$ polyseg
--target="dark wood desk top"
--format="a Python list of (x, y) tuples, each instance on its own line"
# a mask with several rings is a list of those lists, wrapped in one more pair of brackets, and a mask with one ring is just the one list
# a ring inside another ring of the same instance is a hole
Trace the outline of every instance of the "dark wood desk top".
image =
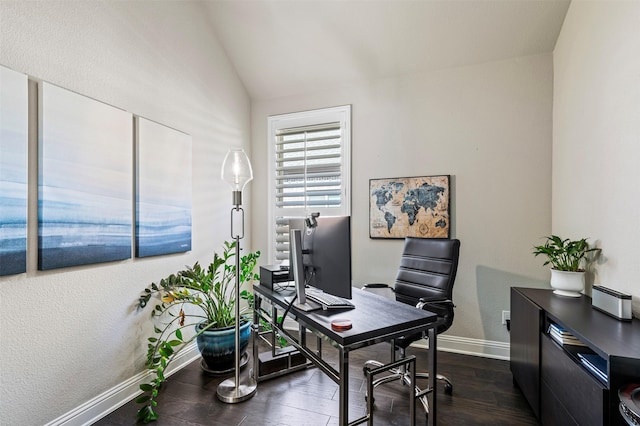
[(550, 289), (515, 288), (522, 294), (528, 298), (545, 311), (549, 317), (565, 326), (582, 341), (588, 344), (593, 349), (600, 353), (605, 359), (609, 357), (634, 358), (640, 357), (640, 321), (636, 319), (629, 321), (620, 321), (591, 307), (591, 297), (583, 295), (578, 298), (574, 298), (555, 295)]
[[(307, 312), (296, 309), (294, 305), (290, 311), (298, 318), (312, 328), (324, 334), (337, 343), (345, 347), (379, 338), (393, 334), (399, 334), (409, 331), (414, 328), (427, 328), (437, 320), (437, 315), (429, 311), (421, 310), (409, 305), (386, 298), (382, 296), (354, 288), (351, 301), (357, 307), (346, 310), (319, 310)], [(283, 308), (289, 304), (283, 298), (296, 294), (294, 290), (288, 291), (276, 292), (260, 285), (254, 285), (254, 291)], [(349, 319), (353, 325), (351, 329), (344, 331), (334, 331), (331, 327), (331, 321), (338, 318)]]

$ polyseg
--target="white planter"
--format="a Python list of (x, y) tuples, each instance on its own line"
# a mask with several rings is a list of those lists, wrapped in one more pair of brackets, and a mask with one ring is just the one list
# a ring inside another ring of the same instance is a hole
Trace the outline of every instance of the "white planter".
[(555, 294), (563, 296), (574, 297), (579, 297), (584, 288), (584, 272), (574, 272), (551, 269), (551, 279), (550, 284), (553, 289)]

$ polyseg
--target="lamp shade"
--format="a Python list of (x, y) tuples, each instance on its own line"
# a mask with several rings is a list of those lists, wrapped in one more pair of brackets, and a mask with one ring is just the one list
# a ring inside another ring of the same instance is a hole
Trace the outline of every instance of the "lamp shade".
[(231, 185), (234, 191), (242, 191), (247, 183), (253, 179), (253, 174), (250, 161), (243, 149), (231, 149), (226, 155), (222, 165), (221, 176), (222, 179)]

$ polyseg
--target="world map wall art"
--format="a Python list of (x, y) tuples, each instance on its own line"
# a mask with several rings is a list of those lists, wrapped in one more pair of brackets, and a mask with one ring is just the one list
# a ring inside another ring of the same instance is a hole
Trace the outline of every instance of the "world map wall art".
[(370, 179), (369, 191), (370, 203), (370, 238), (404, 238), (408, 236), (424, 238), (450, 238), (450, 175), (445, 175), (434, 176), (375, 179)]
[(39, 110), (40, 130), (38, 152), (39, 159), (38, 242), (38, 269), (43, 270), (127, 259), (131, 258), (133, 179), (133, 118), (132, 114), (109, 105), (44, 82), (39, 87)]
[(27, 76), (0, 66), (0, 276), (22, 273), (26, 271), (27, 243), (27, 197), (28, 193), (27, 182), (28, 152), (28, 83)]

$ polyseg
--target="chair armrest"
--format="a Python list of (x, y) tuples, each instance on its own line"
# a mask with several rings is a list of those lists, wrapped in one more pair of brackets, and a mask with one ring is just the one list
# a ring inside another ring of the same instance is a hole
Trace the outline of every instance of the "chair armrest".
[(370, 283), (368, 284), (364, 284), (363, 288), (370, 289), (388, 289), (394, 292), (395, 292), (395, 289), (389, 285), (388, 284), (380, 283)]
[(452, 300), (448, 299), (430, 299), (425, 297), (419, 299), (419, 302), (415, 306), (420, 309), (424, 309), (424, 307), (449, 307), (447, 306), (456, 307)]

